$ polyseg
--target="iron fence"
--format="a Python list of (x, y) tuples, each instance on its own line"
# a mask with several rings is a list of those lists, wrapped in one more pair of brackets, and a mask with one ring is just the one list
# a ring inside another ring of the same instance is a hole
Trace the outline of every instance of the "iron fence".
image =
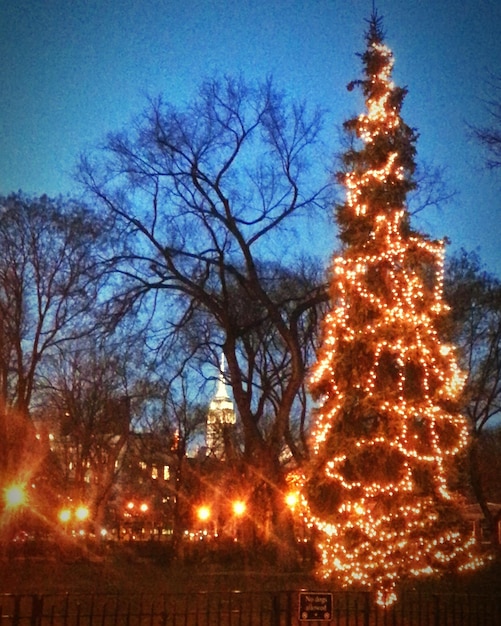
[(374, 605), (368, 593), (332, 592), (332, 602), (329, 606), (330, 613), (321, 619), (310, 619), (299, 611), (299, 593), (295, 591), (269, 592), (202, 592), (179, 594), (125, 596), (102, 594), (20, 595), (0, 594), (0, 626), (302, 626), (332, 625), (337, 626), (501, 626), (501, 596), (461, 594), (430, 594), (406, 593), (394, 608), (383, 610)]

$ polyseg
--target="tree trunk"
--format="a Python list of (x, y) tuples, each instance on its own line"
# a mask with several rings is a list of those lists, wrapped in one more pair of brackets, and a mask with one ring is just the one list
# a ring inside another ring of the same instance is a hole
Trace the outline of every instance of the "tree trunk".
[(500, 548), (499, 540), (498, 525), (500, 515), (496, 515), (489, 509), (487, 497), (483, 488), (482, 475), (480, 470), (479, 455), (479, 434), (475, 432), (469, 450), (469, 459), (470, 481), (475, 498), (480, 507), (486, 523), (490, 539), (492, 545)]

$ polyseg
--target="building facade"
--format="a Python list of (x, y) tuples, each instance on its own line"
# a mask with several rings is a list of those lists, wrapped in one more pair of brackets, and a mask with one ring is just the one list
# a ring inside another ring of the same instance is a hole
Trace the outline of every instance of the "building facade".
[(223, 353), (221, 357), (219, 374), (215, 393), (208, 410), (206, 428), (206, 446), (208, 455), (221, 459), (227, 458), (231, 455), (235, 445), (236, 413), (233, 401), (230, 396), (227, 383), (225, 358)]

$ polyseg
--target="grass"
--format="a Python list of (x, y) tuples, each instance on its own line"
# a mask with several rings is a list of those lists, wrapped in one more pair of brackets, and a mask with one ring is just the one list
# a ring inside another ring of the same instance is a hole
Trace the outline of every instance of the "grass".
[[(335, 583), (320, 583), (315, 580), (310, 567), (297, 567), (289, 571), (280, 570), (271, 554), (261, 553), (250, 562), (244, 555), (236, 552), (226, 554), (224, 558), (205, 552), (194, 554), (183, 562), (173, 561), (164, 545), (133, 544), (129, 546), (116, 544), (97, 552), (80, 550), (68, 551), (52, 545), (42, 553), (23, 551), (3, 556), (0, 560), (0, 593), (33, 594), (86, 593), (143, 594), (177, 593), (181, 592), (241, 590), (250, 591), (290, 590), (303, 588), (336, 590)], [(460, 576), (449, 575), (437, 580), (426, 580), (412, 586), (429, 593), (467, 592), (494, 595), (501, 594), (501, 561), (497, 560), (478, 573)]]
[(282, 572), (265, 558), (245, 564), (241, 554), (236, 554), (235, 558), (215, 559), (211, 555), (201, 553), (181, 562), (172, 560), (167, 549), (161, 545), (133, 544), (115, 546), (103, 553), (62, 551), (56, 547), (52, 553), (45, 549), (43, 554), (13, 554), (0, 559), (0, 593), (32, 594), (84, 593), (149, 594), (242, 589), (255, 591), (301, 587), (309, 575), (307, 571)]

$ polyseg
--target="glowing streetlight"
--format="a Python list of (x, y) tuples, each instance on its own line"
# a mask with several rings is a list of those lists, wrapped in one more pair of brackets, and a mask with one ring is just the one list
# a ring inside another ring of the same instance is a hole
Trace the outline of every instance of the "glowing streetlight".
[(147, 503), (142, 503), (140, 506), (140, 510), (142, 513), (146, 513), (147, 512), (149, 508)]
[(80, 521), (85, 521), (89, 516), (89, 509), (85, 506), (81, 506), (77, 507), (75, 511), (75, 517)]
[(4, 489), (4, 497), (6, 509), (15, 509), (26, 504), (27, 502), (27, 498), (25, 490), (25, 486), (22, 484), (14, 484), (9, 486)]
[(61, 509), (58, 516), (60, 521), (65, 524), (68, 523), (71, 518), (71, 513), (70, 509), (66, 508), (62, 509)]
[(233, 513), (238, 517), (242, 516), (245, 513), (246, 509), (246, 503), (240, 500), (235, 500), (237, 501), (234, 501), (232, 506), (233, 510)]
[(297, 505), (299, 501), (299, 497), (297, 492), (290, 492), (286, 494), (285, 498), (285, 502), (289, 508), (294, 509), (296, 505)]
[(198, 507), (197, 514), (199, 520), (202, 521), (206, 521), (210, 518), (211, 514), (211, 511), (209, 507), (205, 505), (201, 505), (203, 506)]

